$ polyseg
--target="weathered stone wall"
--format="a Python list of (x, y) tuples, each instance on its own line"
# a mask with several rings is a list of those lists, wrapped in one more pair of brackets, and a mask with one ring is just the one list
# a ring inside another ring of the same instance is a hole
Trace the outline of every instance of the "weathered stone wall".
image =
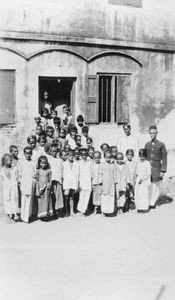
[(113, 5), (107, 0), (54, 0), (50, 1), (46, 0), (41, 1), (29, 0), (31, 1), (18, 0), (14, 1), (6, 0), (6, 5), (1, 5), (1, 13), (0, 26), (1, 30), (17, 32), (34, 33), (58, 35), (69, 38), (85, 38), (106, 39), (118, 41), (131, 42), (168, 44), (174, 45), (175, 41), (175, 20), (174, 16), (175, 4), (173, 0), (143, 0), (142, 8), (136, 8), (128, 6)]

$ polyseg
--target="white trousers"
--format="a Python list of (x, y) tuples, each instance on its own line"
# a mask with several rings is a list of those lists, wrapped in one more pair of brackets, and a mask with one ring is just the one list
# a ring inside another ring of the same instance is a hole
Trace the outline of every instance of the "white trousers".
[(79, 200), (77, 208), (81, 213), (85, 213), (87, 209), (88, 205), (91, 192), (90, 190), (82, 190), (81, 188), (79, 195)]
[(160, 182), (157, 182), (153, 183), (153, 181), (150, 185), (149, 190), (149, 204), (150, 206), (154, 206), (155, 205), (160, 193)]
[(102, 194), (101, 197), (101, 211), (104, 213), (113, 213), (114, 211), (114, 198), (115, 200), (114, 196), (108, 195), (106, 195)]
[(29, 220), (30, 206), (31, 196), (29, 195), (22, 195), (21, 204), (21, 218), (24, 222), (28, 222)]

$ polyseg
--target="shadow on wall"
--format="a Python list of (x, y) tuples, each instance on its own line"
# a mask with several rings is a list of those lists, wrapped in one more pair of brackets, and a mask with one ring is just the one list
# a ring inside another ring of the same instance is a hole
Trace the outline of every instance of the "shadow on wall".
[(147, 131), (150, 125), (153, 124), (157, 123), (157, 120), (161, 121), (159, 120), (165, 119), (168, 114), (174, 109), (175, 101), (174, 96), (172, 96), (166, 97), (166, 102), (165, 99), (156, 99), (147, 95), (146, 99), (142, 100), (138, 105), (135, 110), (136, 113), (139, 119), (139, 125), (141, 133)]

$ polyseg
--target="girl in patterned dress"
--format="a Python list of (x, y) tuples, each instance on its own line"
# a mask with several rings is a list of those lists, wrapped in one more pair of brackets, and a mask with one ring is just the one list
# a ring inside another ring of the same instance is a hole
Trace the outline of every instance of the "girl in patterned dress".
[(51, 176), (52, 174), (49, 165), (48, 160), (46, 156), (40, 156), (38, 160), (38, 167), (36, 171), (37, 190), (38, 192), (38, 218), (40, 218), (47, 217), (52, 211), (50, 200), (50, 196)]

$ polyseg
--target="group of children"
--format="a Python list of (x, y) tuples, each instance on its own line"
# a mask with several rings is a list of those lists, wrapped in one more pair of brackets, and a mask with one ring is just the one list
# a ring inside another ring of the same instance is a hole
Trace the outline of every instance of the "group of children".
[[(53, 110), (52, 117), (49, 121), (45, 116), (42, 117), (38, 116), (34, 118), (35, 124), (30, 136), (26, 139), (28, 144), (23, 150), (24, 158), (18, 159), (18, 149), (16, 145), (10, 145), (9, 153), (5, 153), (2, 158), (1, 180), (3, 196), (4, 207), (8, 223), (13, 223), (21, 220), (27, 223), (34, 219), (48, 220), (51, 218), (56, 218), (79, 214), (86, 216), (90, 214), (92, 210), (96, 213), (100, 213), (107, 217), (114, 216), (118, 213), (123, 213), (130, 210), (131, 206), (135, 205), (137, 211), (146, 211), (149, 207), (148, 198), (148, 190), (151, 174), (151, 168), (150, 164), (146, 159), (146, 154), (144, 149), (140, 149), (139, 154), (140, 160), (137, 164), (134, 160), (134, 150), (128, 149), (126, 153), (117, 152), (117, 147), (102, 143), (100, 151), (96, 151), (93, 146), (93, 139), (88, 135), (89, 129), (84, 123), (84, 119), (81, 114), (76, 118), (77, 123), (76, 127), (65, 115), (62, 120)], [(47, 111), (44, 109), (43, 114)]]

